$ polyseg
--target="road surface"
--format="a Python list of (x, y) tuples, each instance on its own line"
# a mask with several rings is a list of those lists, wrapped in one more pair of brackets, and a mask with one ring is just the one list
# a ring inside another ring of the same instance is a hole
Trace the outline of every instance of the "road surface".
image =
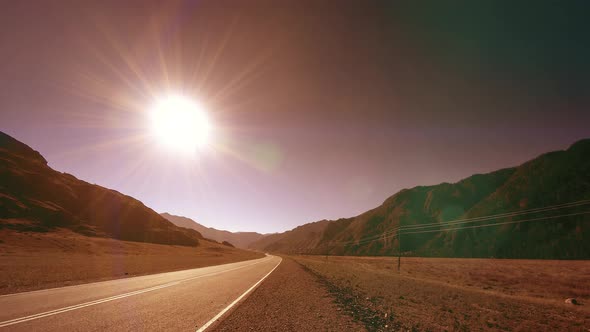
[(0, 331), (156, 331), (195, 331), (202, 330), (211, 324), (257, 285), (277, 267), (282, 259), (273, 255), (260, 259), (195, 269), (101, 282), (0, 296)]

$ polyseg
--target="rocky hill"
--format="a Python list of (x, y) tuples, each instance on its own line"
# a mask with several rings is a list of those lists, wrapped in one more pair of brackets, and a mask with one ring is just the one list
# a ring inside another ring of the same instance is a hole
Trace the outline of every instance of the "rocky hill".
[(61, 228), (69, 229), (84, 235), (106, 237), (122, 240), (191, 246), (197, 246), (202, 235), (197, 231), (176, 226), (139, 201), (116, 191), (82, 181), (69, 174), (58, 172), (49, 167), (46, 160), (36, 151), (6, 134), (0, 132), (0, 229), (33, 232), (48, 232)]
[(247, 248), (252, 243), (265, 237), (266, 235), (254, 232), (231, 232), (223, 230), (218, 230), (214, 228), (204, 226), (189, 218), (172, 215), (168, 213), (162, 213), (161, 215), (168, 220), (178, 226), (193, 229), (199, 232), (206, 238), (214, 240), (218, 242), (228, 242), (238, 248)]

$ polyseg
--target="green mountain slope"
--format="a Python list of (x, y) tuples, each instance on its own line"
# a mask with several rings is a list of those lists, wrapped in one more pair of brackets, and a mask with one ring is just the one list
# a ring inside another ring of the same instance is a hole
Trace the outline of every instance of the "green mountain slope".
[[(472, 218), (590, 199), (590, 140), (583, 140), (573, 145), (568, 150), (548, 153), (517, 167), (504, 169), (490, 173), (475, 175), (453, 184), (445, 183), (432, 186), (422, 186), (403, 190), (387, 199), (382, 205), (353, 218), (307, 224), (287, 232), (270, 236), (250, 246), (255, 249), (290, 253), (339, 254), (352, 255), (397, 255), (400, 245), (395, 229), (400, 225), (404, 227), (443, 223), (463, 218)], [(407, 255), (462, 257), (557, 258), (590, 258), (590, 241), (583, 241), (590, 238), (590, 215), (582, 215), (478, 228), (469, 228), (440, 232), (441, 227), (419, 228), (412, 229), (416, 234), (401, 234), (401, 251)], [(590, 205), (581, 206), (490, 220), (486, 223), (504, 223), (527, 219), (536, 219), (565, 214), (577, 213), (590, 210)], [(482, 222), (458, 224), (454, 227), (469, 227), (482, 224)]]

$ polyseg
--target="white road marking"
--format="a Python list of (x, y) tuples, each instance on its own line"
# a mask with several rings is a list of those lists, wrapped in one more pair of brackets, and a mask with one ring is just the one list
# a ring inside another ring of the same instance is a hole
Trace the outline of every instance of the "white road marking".
[(279, 262), (274, 268), (255, 284), (247, 290), (239, 297), (230, 304), (204, 325), (197, 330), (196, 332), (201, 332), (205, 331), (208, 327), (216, 321), (235, 305), (254, 289), (263, 281), (279, 266), (282, 261), (282, 257)]
[(0, 322), (0, 327), (4, 327), (24, 322), (41, 318), (87, 307), (115, 300), (140, 294), (176, 285), (188, 281), (209, 276), (220, 274), (251, 266), (264, 262), (267, 260), (262, 260), (257, 262), (242, 266), (226, 270), (196, 276), (151, 287), (131, 292), (113, 296), (93, 301), (83, 303), (62, 308), (49, 311), (28, 316)]
[[(194, 269), (188, 269), (168, 272), (164, 272), (152, 274), (141, 275), (129, 277), (125, 277), (108, 280), (72, 285), (57, 287), (41, 289), (37, 290), (13, 293), (9, 294), (0, 295), (0, 298), (17, 296), (27, 294), (31, 294), (52, 291), (62, 289), (80, 287), (91, 285), (96, 285), (114, 282), (115, 281), (127, 281), (136, 278), (141, 278), (172, 274), (194, 270)], [(222, 266), (223, 265), (218, 265), (206, 266), (195, 269), (208, 268), (214, 268)], [(231, 264), (236, 264), (241, 262), (230, 263)], [(270, 255), (266, 254), (267, 258)], [(248, 261), (241, 261), (246, 262)]]

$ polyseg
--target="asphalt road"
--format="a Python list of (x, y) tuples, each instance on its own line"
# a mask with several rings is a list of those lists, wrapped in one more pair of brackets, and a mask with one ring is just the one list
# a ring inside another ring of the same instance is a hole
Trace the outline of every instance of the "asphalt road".
[(208, 323), (217, 318), (249, 291), (261, 282), (280, 263), (281, 257), (268, 256), (260, 259), (209, 267), (94, 283), (0, 296), (0, 331), (164, 331), (196, 331), (205, 327)]

